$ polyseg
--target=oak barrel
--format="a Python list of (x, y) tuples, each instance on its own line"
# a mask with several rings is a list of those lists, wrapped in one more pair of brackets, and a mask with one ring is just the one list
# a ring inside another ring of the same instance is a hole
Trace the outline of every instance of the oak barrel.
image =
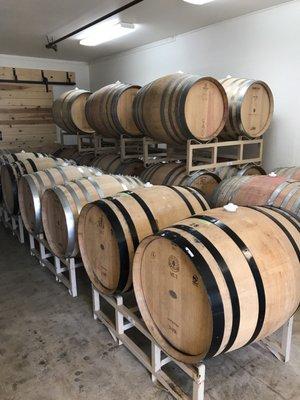
[(201, 77), (187, 74), (177, 73), (160, 78), (143, 87), (138, 93), (134, 102), (134, 116), (137, 124), (143, 133), (162, 143), (177, 144), (185, 143), (189, 139), (194, 139), (205, 142), (215, 138), (223, 130), (228, 114), (228, 102), (226, 94), (221, 84), (213, 78), (209, 77)]
[(46, 153), (27, 152), (21, 151), (23, 152), (16, 153), (12, 153), (6, 150), (0, 154), (0, 200), (2, 203), (3, 197), (2, 192), (1, 175), (1, 171), (2, 165), (7, 163), (9, 164), (19, 160), (22, 161), (29, 159), (42, 158), (48, 155), (44, 154)]
[(218, 186), (213, 194), (212, 202), (215, 207), (219, 207), (227, 204), (230, 202), (241, 206), (264, 205), (274, 206), (280, 208), (288, 210), (296, 215), (300, 216), (300, 181), (288, 180), (284, 177), (256, 176), (246, 176), (244, 177), (236, 177), (225, 180)]
[(243, 166), (229, 166), (217, 167), (214, 172), (221, 178), (221, 180), (227, 179), (235, 176), (239, 176), (260, 175), (266, 175), (266, 172), (262, 167), (251, 163)]
[(157, 186), (139, 188), (129, 192), (120, 193), (119, 195), (89, 204), (84, 207), (80, 215), (78, 227), (78, 237), (81, 255), (86, 270), (92, 282), (99, 291), (106, 294), (125, 291), (132, 287), (132, 263), (135, 250), (140, 242), (146, 237), (179, 220), (209, 208), (208, 204), (202, 195), (197, 190), (192, 188)]
[(77, 146), (73, 146), (69, 145), (71, 146), (61, 147), (55, 151), (52, 155), (55, 157), (58, 157), (68, 159), (74, 159), (74, 157), (78, 152), (78, 148)]
[(79, 133), (86, 134), (91, 134), (95, 132), (92, 127), (88, 124), (85, 113), (85, 108), (87, 100), (91, 94), (91, 92), (85, 90), (75, 89), (64, 93), (54, 101), (52, 109), (53, 118), (56, 125), (63, 129), (66, 133), (75, 134)]
[(82, 208), (88, 203), (95, 201), (108, 196), (112, 196), (121, 191), (130, 190), (143, 184), (137, 178), (124, 176), (102, 175), (74, 181), (62, 186), (62, 185), (47, 189), (42, 196), (42, 219), (44, 232), (51, 249), (58, 257), (73, 257), (77, 255), (79, 251), (77, 237), (77, 228), (78, 218)]
[(186, 172), (186, 164), (178, 162), (172, 162), (170, 163), (163, 163), (151, 165), (150, 167), (146, 168), (140, 176), (144, 182), (149, 182), (154, 185), (183, 186), (187, 186), (199, 189), (205, 196), (208, 200), (221, 180), (215, 173), (205, 170), (200, 170), (188, 175)]
[(89, 152), (89, 151), (87, 152), (80, 153), (77, 155), (75, 155), (75, 160), (78, 165), (86, 165), (88, 166), (92, 165), (96, 157), (95, 154), (95, 152)]
[(232, 77), (220, 80), (224, 88), (228, 97), (229, 107), (229, 113), (224, 130), (220, 136), (226, 139), (235, 139), (241, 135), (251, 139), (260, 137), (265, 133), (270, 126), (274, 110), (274, 100), (272, 92), (268, 85), (262, 81), (248, 79), (230, 78)]
[(144, 165), (142, 161), (138, 159), (128, 159), (122, 162), (121, 157), (117, 154), (101, 154), (103, 155), (96, 156), (92, 162), (91, 165), (97, 168), (99, 168), (105, 172), (113, 174), (129, 175), (134, 176), (140, 176), (144, 169)]
[(43, 170), (60, 165), (66, 165), (65, 160), (45, 157), (41, 158), (30, 159), (22, 161), (17, 161), (10, 164), (6, 164), (2, 165), (1, 170), (1, 180), (3, 200), (5, 207), (7, 211), (10, 215), (15, 215), (19, 212), (18, 195), (18, 182), (22, 175), (26, 174), (30, 174), (37, 171)]
[(118, 82), (102, 88), (93, 93), (89, 98), (86, 105), (86, 115), (87, 119), (96, 132), (100, 134), (102, 137), (119, 139), (121, 135), (124, 135), (134, 137), (141, 137), (142, 135), (133, 118), (133, 102), (140, 87), (136, 85), (129, 85)]
[(136, 299), (144, 321), (150, 332), (163, 351), (175, 359), (188, 364), (196, 364), (203, 360), (231, 351), (265, 338), (280, 328), (298, 309), (300, 298), (300, 225), (298, 221), (282, 210), (260, 207), (254, 208), (240, 207), (234, 212), (229, 212), (222, 209), (215, 209), (179, 222), (168, 228), (144, 240), (137, 249), (133, 267), (133, 282)]
[(23, 161), (29, 159), (42, 158), (48, 155), (44, 153), (28, 152), (20, 152), (18, 153), (9, 153), (1, 154), (0, 157), (0, 164), (8, 163), (12, 163), (16, 161)]
[(288, 179), (300, 180), (300, 167), (281, 167), (283, 168), (278, 168), (274, 170), (275, 174), (277, 174), (277, 176), (283, 176), (287, 178)]
[(43, 232), (41, 209), (41, 198), (46, 189), (56, 186), (66, 184), (70, 181), (78, 179), (85, 178), (95, 175), (101, 175), (101, 171), (98, 169), (90, 167), (76, 166), (60, 166), (40, 171), (31, 174), (23, 175), (19, 181), (18, 188), (18, 192), (19, 206), (23, 222), (28, 232), (35, 235)]

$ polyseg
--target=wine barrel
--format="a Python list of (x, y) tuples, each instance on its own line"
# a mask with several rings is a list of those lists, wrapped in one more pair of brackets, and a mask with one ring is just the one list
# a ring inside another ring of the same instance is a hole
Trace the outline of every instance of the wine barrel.
[(288, 179), (300, 180), (300, 167), (286, 167), (284, 168), (278, 168), (274, 170), (275, 174), (278, 176), (283, 176)]
[(29, 159), (42, 158), (46, 156), (48, 156), (47, 155), (43, 153), (29, 152), (25, 152), (23, 151), (19, 153), (11, 153), (8, 151), (6, 151), (1, 154), (0, 155), (0, 200), (2, 203), (3, 197), (2, 190), (1, 175), (1, 171), (2, 165), (7, 163), (9, 164), (19, 160), (22, 161)]
[(149, 182), (154, 185), (181, 186), (187, 186), (199, 189), (205, 196), (208, 200), (221, 180), (215, 173), (205, 170), (197, 171), (189, 175), (186, 172), (186, 165), (178, 162), (173, 162), (171, 163), (165, 163), (155, 164), (145, 169), (143, 173), (140, 176), (144, 182)]
[(66, 161), (61, 159), (49, 158), (42, 158), (30, 159), (22, 161), (17, 161), (10, 164), (6, 164), (2, 165), (1, 170), (1, 180), (3, 201), (7, 212), (11, 215), (17, 215), (19, 211), (18, 196), (18, 182), (22, 175), (26, 174), (30, 174), (37, 171), (43, 170), (60, 165), (67, 165)]
[(74, 159), (73, 157), (78, 153), (77, 146), (68, 146), (66, 147), (61, 147), (55, 151), (52, 155), (55, 157), (63, 158), (68, 159)]
[(91, 164), (91, 165), (104, 171), (108, 173), (115, 174), (127, 175), (136, 176), (140, 176), (144, 169), (144, 165), (142, 161), (138, 159), (129, 159), (122, 162), (120, 156), (115, 154), (104, 154), (96, 157)]
[(214, 172), (217, 175), (221, 178), (221, 180), (227, 179), (236, 176), (262, 175), (266, 175), (266, 171), (260, 166), (259, 166), (252, 163), (242, 166), (229, 166), (217, 167)]
[(118, 82), (117, 83), (106, 86), (93, 93), (89, 98), (86, 104), (86, 116), (89, 123), (94, 129), (98, 133), (102, 136), (108, 138), (115, 138), (119, 139), (121, 135), (124, 135), (134, 137), (141, 137), (142, 135), (133, 118), (133, 102), (140, 87), (136, 85), (129, 85)]
[(119, 195), (89, 204), (84, 207), (80, 215), (78, 226), (78, 237), (81, 255), (86, 270), (92, 282), (99, 291), (106, 294), (111, 294), (117, 292), (124, 292), (130, 289), (132, 285), (132, 263), (135, 250), (142, 239), (179, 220), (209, 208), (208, 204), (204, 198), (197, 190), (192, 188), (157, 186), (151, 187), (139, 188), (129, 192), (120, 193)]
[(57, 186), (46, 190), (42, 197), (42, 219), (44, 231), (49, 245), (53, 253), (60, 257), (74, 257), (78, 255), (77, 226), (79, 215), (82, 207), (89, 203), (125, 190), (130, 190), (143, 184), (136, 178), (123, 176), (103, 175), (78, 180), (69, 183), (63, 186)]
[(43, 171), (39, 171), (31, 174), (23, 175), (19, 181), (18, 188), (19, 207), (23, 222), (28, 232), (35, 235), (39, 234), (43, 232), (41, 209), (41, 198), (46, 189), (56, 186), (66, 184), (70, 181), (83, 178), (87, 178), (94, 175), (101, 175), (101, 171), (98, 169), (90, 167), (74, 166), (67, 166), (63, 167), (61, 166), (48, 169)]
[(54, 122), (62, 129), (66, 132), (72, 134), (82, 133), (85, 134), (93, 134), (94, 132), (93, 128), (88, 124), (85, 113), (85, 106), (88, 98), (91, 94), (89, 91), (76, 89), (64, 93), (58, 98), (54, 101), (52, 111)]
[(143, 87), (138, 93), (134, 102), (134, 116), (137, 124), (143, 133), (162, 143), (177, 144), (185, 143), (189, 139), (194, 139), (205, 142), (215, 138), (223, 130), (228, 113), (228, 102), (226, 94), (221, 84), (213, 78), (209, 77), (201, 77), (187, 74), (177, 73), (160, 78)]
[(190, 364), (196, 364), (203, 360), (231, 351), (265, 338), (280, 328), (298, 309), (300, 298), (300, 225), (298, 221), (282, 210), (259, 207), (252, 208), (240, 207), (234, 212), (229, 212), (222, 209), (215, 209), (184, 220), (144, 240), (136, 251), (133, 268), (133, 281), (135, 294), (142, 317), (151, 334), (166, 354), (179, 361)]
[(227, 204), (230, 202), (241, 206), (264, 205), (276, 206), (276, 207), (288, 210), (296, 215), (300, 216), (300, 181), (287, 180), (285, 177), (255, 176), (246, 176), (244, 177), (236, 177), (225, 180), (218, 186), (213, 194), (212, 202), (215, 207), (219, 207)]
[(23, 161), (28, 159), (32, 159), (39, 158), (47, 157), (47, 154), (43, 153), (29, 152), (20, 152), (18, 153), (8, 153), (0, 155), (0, 164), (8, 163), (12, 163), (16, 161)]
[(76, 156), (76, 163), (79, 165), (84, 165), (88, 166), (92, 165), (96, 157), (94, 152), (84, 152), (77, 155)]
[(226, 139), (235, 139), (241, 135), (251, 139), (260, 137), (265, 133), (270, 126), (274, 110), (274, 100), (272, 92), (268, 85), (264, 82), (249, 79), (227, 78), (220, 81), (224, 88), (228, 97), (229, 107), (229, 113), (224, 130), (219, 137)]

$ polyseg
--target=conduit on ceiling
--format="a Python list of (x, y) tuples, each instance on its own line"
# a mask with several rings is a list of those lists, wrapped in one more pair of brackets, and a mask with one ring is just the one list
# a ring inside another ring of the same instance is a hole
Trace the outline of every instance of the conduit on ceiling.
[(108, 19), (113, 16), (118, 14), (125, 10), (130, 8), (137, 4), (145, 0), (134, 0), (129, 3), (125, 4), (125, 5), (118, 8), (101, 17), (100, 17), (93, 21), (59, 38), (55, 40), (49, 40), (47, 37), (48, 43), (44, 46), (48, 49), (53, 49), (54, 51), (58, 51), (57, 44), (85, 30), (103, 21)]

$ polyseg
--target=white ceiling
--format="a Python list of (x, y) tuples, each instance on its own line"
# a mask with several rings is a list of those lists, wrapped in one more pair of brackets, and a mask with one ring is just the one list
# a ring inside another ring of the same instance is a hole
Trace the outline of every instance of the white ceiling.
[(137, 31), (120, 39), (92, 48), (80, 46), (77, 38), (71, 38), (58, 45), (58, 53), (45, 49), (45, 38), (47, 34), (56, 38), (73, 30), (131, 1), (129, 0), (15, 0), (0, 0), (0, 53), (29, 56), (88, 61), (149, 43), (228, 19), (262, 9), (288, 2), (288, 0), (218, 0), (203, 6), (197, 6), (186, 3), (181, 0), (145, 0), (122, 13), (119, 18), (125, 22), (138, 23)]

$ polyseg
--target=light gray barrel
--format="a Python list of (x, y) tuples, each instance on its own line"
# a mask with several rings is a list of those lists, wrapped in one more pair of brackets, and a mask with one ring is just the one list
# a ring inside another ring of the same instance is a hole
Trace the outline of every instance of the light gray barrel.
[(127, 176), (109, 175), (100, 175), (78, 180), (69, 183), (63, 186), (57, 186), (46, 190), (42, 197), (42, 217), (44, 232), (51, 250), (59, 257), (75, 257), (79, 251), (77, 236), (77, 227), (79, 215), (84, 205), (99, 200), (108, 196), (112, 196), (119, 192), (133, 189), (144, 184), (137, 178)]
[(98, 169), (90, 167), (74, 166), (58, 166), (60, 167), (51, 168), (43, 171), (39, 171), (32, 174), (23, 175), (20, 180), (18, 186), (18, 190), (19, 206), (23, 222), (28, 232), (35, 235), (43, 232), (41, 209), (41, 198), (45, 190), (55, 186), (67, 184), (70, 181), (82, 178), (86, 178), (95, 175), (101, 175), (101, 171)]

